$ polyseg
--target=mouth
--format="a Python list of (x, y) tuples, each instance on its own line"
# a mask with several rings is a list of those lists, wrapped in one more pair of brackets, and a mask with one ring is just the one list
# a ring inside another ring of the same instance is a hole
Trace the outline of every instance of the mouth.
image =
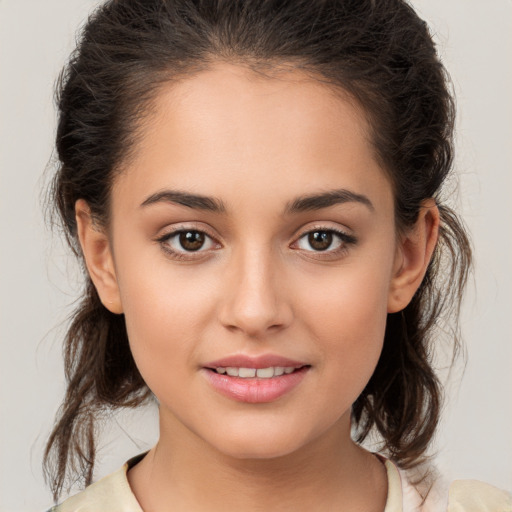
[(311, 365), (282, 358), (270, 357), (253, 358), (237, 357), (231, 357), (207, 365), (202, 368), (204, 376), (213, 390), (234, 401), (253, 404), (273, 402), (289, 394), (299, 386), (311, 369)]
[(220, 366), (206, 369), (221, 375), (226, 375), (230, 377), (237, 377), (243, 379), (269, 379), (291, 374), (310, 367), (310, 365), (301, 365), (299, 366), (271, 366), (263, 368), (240, 367), (230, 366), (226, 367)]

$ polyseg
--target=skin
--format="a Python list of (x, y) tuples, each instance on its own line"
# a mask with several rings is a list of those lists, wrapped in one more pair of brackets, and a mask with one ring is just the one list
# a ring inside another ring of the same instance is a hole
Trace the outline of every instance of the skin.
[[(425, 201), (416, 225), (402, 235), (397, 236), (391, 184), (374, 157), (365, 116), (355, 102), (297, 71), (287, 71), (268, 79), (241, 67), (220, 63), (177, 84), (164, 85), (154, 104), (154, 114), (144, 123), (134, 156), (117, 178), (112, 191), (112, 215), (108, 232), (93, 225), (87, 204), (81, 200), (76, 206), (79, 235), (89, 272), (106, 307), (116, 313), (124, 313), (132, 352), (141, 374), (160, 402), (160, 438), (156, 447), (128, 474), (130, 484), (144, 511), (289, 510), (384, 510), (387, 488), (385, 469), (379, 460), (352, 442), (350, 435), (350, 409), (373, 373), (381, 351), (387, 313), (404, 309), (421, 282), (437, 239), (439, 215), (433, 200)], [(217, 393), (203, 376), (205, 363), (233, 354), (260, 355), (273, 353), (311, 365), (300, 385), (274, 402), (259, 404), (240, 403)], [(342, 189), (369, 201), (349, 200), (318, 209), (295, 212), (286, 210), (299, 197)], [(171, 190), (216, 198), (225, 211), (213, 212), (161, 199), (141, 206), (156, 194)], [(161, 239), (176, 229), (205, 231), (210, 238), (198, 252), (185, 252), (176, 238)], [(349, 235), (344, 240), (335, 235), (327, 251), (317, 251), (308, 242), (307, 232), (337, 230)], [(180, 256), (169, 253), (169, 247), (180, 251)]]

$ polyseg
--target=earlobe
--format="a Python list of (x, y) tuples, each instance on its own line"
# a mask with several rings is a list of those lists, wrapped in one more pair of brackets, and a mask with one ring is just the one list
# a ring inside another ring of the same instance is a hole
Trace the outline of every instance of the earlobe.
[(419, 287), (425, 275), (438, 239), (440, 219), (439, 211), (434, 199), (431, 198), (423, 202), (416, 222), (402, 237), (398, 245), (395, 260), (394, 273), (391, 280), (388, 301), (388, 313), (393, 313), (403, 310), (409, 303)]
[(94, 223), (89, 206), (85, 200), (81, 199), (75, 203), (75, 212), (78, 236), (84, 257), (87, 269), (97, 291), (101, 301), (106, 308), (113, 313), (120, 314), (123, 312), (117, 280), (112, 253), (109, 240), (105, 232)]

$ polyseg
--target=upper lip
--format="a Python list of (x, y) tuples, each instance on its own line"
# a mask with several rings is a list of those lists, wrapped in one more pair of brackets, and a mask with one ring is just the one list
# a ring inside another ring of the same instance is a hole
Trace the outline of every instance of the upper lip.
[(246, 368), (252, 368), (259, 369), (271, 367), (297, 367), (307, 366), (307, 363), (272, 354), (266, 354), (258, 356), (251, 356), (240, 354), (235, 354), (204, 364), (205, 368), (231, 367)]

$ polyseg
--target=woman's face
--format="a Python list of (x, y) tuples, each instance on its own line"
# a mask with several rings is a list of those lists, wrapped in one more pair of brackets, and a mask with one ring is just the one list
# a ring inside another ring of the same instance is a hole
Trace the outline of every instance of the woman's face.
[(220, 64), (189, 79), (164, 87), (156, 100), (153, 116), (145, 122), (135, 155), (114, 183), (112, 198), (111, 248), (120, 308), (124, 312), (132, 353), (143, 377), (160, 402), (162, 430), (199, 439), (226, 454), (237, 457), (264, 458), (288, 454), (333, 433), (348, 434), (351, 407), (374, 371), (382, 348), (390, 289), (398, 258), (391, 184), (374, 158), (364, 117), (354, 103), (298, 72), (287, 72), (275, 78), (266, 78), (239, 67)]

